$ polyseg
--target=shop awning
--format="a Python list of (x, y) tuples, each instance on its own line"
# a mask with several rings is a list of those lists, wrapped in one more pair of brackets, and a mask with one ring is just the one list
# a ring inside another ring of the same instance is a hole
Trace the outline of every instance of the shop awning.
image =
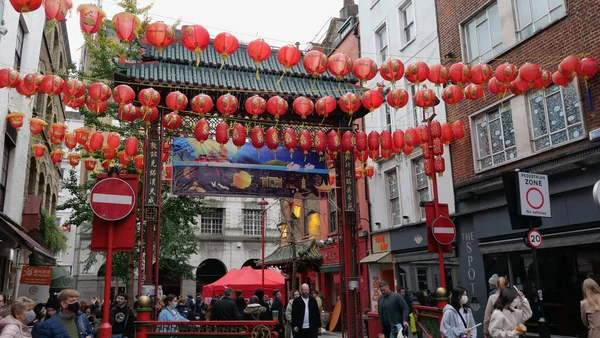
[(339, 264), (325, 264), (327, 265), (322, 265), (319, 270), (320, 270), (321, 273), (326, 273), (339, 272)]
[(40, 257), (46, 264), (51, 265), (55, 265), (55, 256), (51, 253), (27, 234), (4, 213), (0, 213), (0, 222), (7, 226), (2, 227), (8, 235), (14, 238), (22, 244), (28, 247), (34, 254), (34, 256)]
[(290, 263), (297, 258), (301, 262), (311, 264), (317, 266), (321, 265), (322, 258), (321, 254), (315, 244), (314, 240), (305, 240), (307, 241), (302, 241), (295, 244), (296, 256), (294, 257), (292, 244), (286, 244), (278, 247), (275, 251), (265, 258), (265, 265), (270, 266), (285, 264)]
[(377, 253), (371, 254), (364, 258), (360, 261), (361, 264), (372, 263), (392, 263), (392, 259), (391, 252), (380, 252), (382, 253)]

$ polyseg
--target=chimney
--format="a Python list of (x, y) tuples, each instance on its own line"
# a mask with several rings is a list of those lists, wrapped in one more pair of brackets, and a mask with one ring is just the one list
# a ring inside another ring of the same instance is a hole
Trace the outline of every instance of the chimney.
[(348, 19), (350, 17), (357, 16), (358, 14), (358, 5), (354, 3), (354, 0), (343, 0), (343, 7), (340, 11), (340, 19), (344, 21)]

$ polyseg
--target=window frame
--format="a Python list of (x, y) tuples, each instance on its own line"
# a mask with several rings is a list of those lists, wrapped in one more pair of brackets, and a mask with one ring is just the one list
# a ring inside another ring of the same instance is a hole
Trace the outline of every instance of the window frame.
[(254, 236), (258, 236), (262, 235), (262, 209), (242, 209), (243, 231), (243, 235)]
[[(400, 40), (401, 46), (400, 50), (404, 49), (407, 46), (416, 40), (417, 32), (415, 2), (411, 0), (407, 0), (401, 4), (398, 8), (399, 21), (400, 25)], [(409, 23), (407, 23), (407, 19), (406, 10), (410, 6), (412, 6), (412, 21)], [(410, 31), (411, 26), (414, 30), (414, 35), (408, 39), (406, 33), (407, 27)]]
[(392, 133), (395, 126), (394, 116), (393, 112), (388, 104), (384, 104), (384, 113), (385, 125), (386, 125), (385, 129)]
[[(400, 190), (400, 186), (399, 175), (395, 167), (389, 170), (385, 171), (385, 175), (387, 194), (387, 204), (389, 212), (388, 218), (392, 227), (398, 225), (402, 225), (402, 210)], [(395, 175), (396, 185), (396, 196), (392, 196), (392, 184), (390, 178), (391, 175)], [(398, 216), (398, 222), (395, 221), (393, 211), (393, 203), (397, 203), (399, 215)]]
[[(534, 135), (534, 125), (532, 113), (531, 99), (536, 96), (532, 95), (542, 92), (537, 90), (535, 93), (528, 93), (526, 97), (527, 111), (530, 136), (530, 145), (532, 154), (536, 154), (569, 144), (583, 139), (587, 137), (585, 121), (585, 117), (582, 105), (582, 100), (580, 90), (578, 83), (575, 80), (570, 83), (578, 101), (579, 122), (569, 125), (568, 124), (564, 96), (564, 87), (560, 86), (552, 85), (543, 92), (543, 104), (547, 130), (546, 134), (536, 137)], [(565, 127), (557, 131), (550, 131), (550, 121), (548, 114), (547, 98), (546, 93), (548, 89), (555, 86), (558, 87), (558, 91), (552, 93), (551, 96), (560, 95), (563, 115), (565, 122)], [(567, 140), (563, 142), (554, 144), (551, 135), (559, 133), (563, 131), (567, 131)], [(535, 144), (536, 140), (542, 139), (546, 137), (550, 140), (550, 145), (541, 149), (537, 149)], [(577, 137), (571, 138), (568, 131), (570, 129), (578, 125), (581, 127), (581, 135)]]
[[(515, 32), (517, 36), (517, 41), (521, 42), (531, 37), (548, 26), (564, 17), (568, 14), (567, 2), (564, 0), (558, 0), (563, 3), (550, 9), (549, 0), (542, 0), (545, 2), (547, 10), (546, 14), (542, 17), (548, 18), (548, 23), (538, 28), (534, 24), (542, 19), (535, 20), (533, 17), (532, 0), (512, 0), (511, 2), (513, 7), (514, 19), (516, 28)], [(529, 6), (528, 5), (530, 19), (531, 21), (522, 27), (520, 21), (519, 6), (517, 5), (517, 1), (527, 1)], [(552, 20), (551, 13), (561, 7), (561, 5), (563, 9), (563, 13)], [(529, 35), (525, 36), (522, 34), (528, 27), (532, 27), (531, 33)]]
[[(500, 16), (498, 6), (498, 2), (495, 1), (480, 9), (471, 17), (466, 21), (461, 22), (460, 26), (460, 30), (463, 37), (464, 45), (463, 43), (465, 61), (472, 66), (478, 63), (485, 63), (504, 52), (505, 50), (501, 33), (502, 29), (502, 26), (498, 27), (500, 34), (500, 42), (494, 45), (493, 44), (491, 32), (492, 32), (492, 28), (490, 25), (490, 16), (489, 12), (491, 8), (495, 7), (498, 14), (498, 22), (500, 25)], [(477, 28), (486, 22), (488, 26), (488, 34), (490, 49), (481, 54), (479, 50), (480, 46)], [(478, 49), (477, 56), (472, 55), (469, 30), (469, 25), (475, 22), (476, 44)], [(478, 23), (478, 19), (482, 13), (485, 13), (485, 20)], [(491, 52), (491, 56), (484, 58), (482, 56)], [(493, 51), (498, 47), (502, 48), (496, 52)]]
[[(409, 125), (412, 125), (413, 129), (420, 125), (419, 115), (419, 111), (420, 107), (418, 107), (414, 101), (415, 100), (409, 99), (410, 105), (409, 109), (411, 110), (410, 116), (411, 114), (412, 121), (409, 121)], [(405, 79), (406, 83), (405, 86), (408, 87), (408, 91), (409, 95), (410, 98), (415, 97), (414, 96), (419, 89), (417, 85), (406, 80)]]
[[(206, 234), (210, 235), (214, 234), (216, 235), (223, 234), (223, 230), (225, 214), (225, 208), (218, 208), (207, 208), (206, 210), (207, 212), (202, 214), (200, 218), (200, 234)], [(220, 219), (214, 215), (218, 212), (222, 213)], [(206, 221), (211, 221), (209, 225), (203, 224)], [(219, 225), (221, 230), (215, 230), (219, 228)], [(215, 223), (218, 223), (220, 220), (220, 225)], [(209, 229), (210, 227), (210, 231), (205, 231)]]
[[(505, 126), (502, 122), (502, 114), (508, 111), (510, 111), (513, 128), (515, 130), (515, 122), (513, 109), (510, 102), (510, 98), (507, 99), (469, 117), (470, 121), (469, 122), (473, 129), (472, 133), (473, 146), (474, 164), (476, 172), (482, 172), (487, 170), (505, 165), (508, 163), (524, 158), (519, 154), (517, 144), (516, 133), (513, 132), (515, 140), (513, 146), (507, 147), (503, 142), (503, 150), (499, 152), (494, 153), (493, 149), (493, 144), (491, 132), (489, 127), (490, 121), (488, 117), (491, 114), (497, 113), (499, 116), (490, 122), (500, 121), (501, 134), (504, 141), (504, 130)], [(480, 157), (480, 141), (477, 135), (478, 119), (483, 116), (486, 116), (486, 121), (487, 138), (490, 154), (484, 157)], [(499, 154), (505, 154), (505, 161), (498, 163), (494, 163), (494, 156)], [(493, 161), (490, 166), (483, 168), (481, 164), (484, 159), (489, 158)], [(516, 155), (512, 158), (508, 158), (507, 152), (511, 149), (514, 149)], [(507, 104), (510, 108), (506, 108)]]
[(6, 133), (4, 142), (2, 158), (2, 162), (0, 165), (0, 210), (5, 211), (6, 203), (7, 189), (8, 179), (10, 168), (12, 151), (16, 148), (16, 145), (10, 137)]
[(24, 43), (27, 32), (22, 21), (19, 19), (17, 30), (16, 40), (15, 44), (14, 67), (15, 71), (20, 71), (21, 65), (22, 64), (23, 50)]
[[(376, 28), (375, 33), (375, 41), (377, 54), (379, 63), (382, 63), (388, 59), (389, 55), (389, 36), (387, 28), (387, 22), (384, 22)], [(385, 45), (382, 43), (385, 42)], [(382, 39), (383, 33), (384, 35)]]
[[(423, 156), (418, 156), (411, 159), (412, 171), (412, 179), (414, 187), (414, 201), (416, 202), (415, 215), (416, 215), (415, 220), (420, 221), (426, 219), (425, 208), (420, 206), (421, 201), (422, 203), (420, 192), (426, 189), (428, 198), (427, 201), (430, 201), (432, 197), (431, 190), (431, 185), (429, 181), (430, 178), (425, 174), (424, 168), (424, 164), (425, 160)], [(426, 187), (419, 188), (417, 175), (424, 175), (426, 184), (427, 183)], [(417, 171), (418, 167), (422, 168), (422, 171)], [(419, 165), (422, 162), (420, 166)]]

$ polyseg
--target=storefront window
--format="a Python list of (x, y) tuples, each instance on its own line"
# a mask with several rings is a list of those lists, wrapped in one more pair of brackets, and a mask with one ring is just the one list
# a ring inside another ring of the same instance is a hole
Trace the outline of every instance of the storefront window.
[(428, 290), (428, 269), (426, 268), (418, 268), (416, 269), (417, 275), (417, 279), (418, 287), (419, 291)]

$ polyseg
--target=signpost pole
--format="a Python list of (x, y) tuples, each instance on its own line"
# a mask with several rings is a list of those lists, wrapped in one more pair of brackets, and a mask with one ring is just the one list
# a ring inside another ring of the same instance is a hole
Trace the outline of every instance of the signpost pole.
[[(537, 249), (533, 246), (531, 246), (531, 250), (535, 272), (536, 283), (537, 287), (537, 303), (539, 310), (540, 316), (538, 320), (538, 333), (540, 338), (550, 338), (550, 333), (545, 318), (543, 300), (543, 290), (540, 276), (539, 271), (539, 262), (537, 254)], [(531, 217), (528, 221), (530, 230), (534, 230), (534, 226)]]
[(110, 297), (112, 274), (112, 264), (113, 248), (114, 226), (114, 222), (109, 222), (108, 225), (107, 247), (105, 269), (104, 301), (103, 306), (103, 312), (102, 323), (100, 327), (100, 338), (110, 338), (112, 335), (112, 327), (109, 321), (110, 309), (111, 300)]
[(264, 292), (265, 286), (265, 262), (264, 264), (265, 256), (265, 217), (266, 207), (269, 203), (263, 199), (262, 200), (258, 202), (258, 204), (261, 208), (261, 226), (262, 240), (261, 244), (262, 252), (261, 268), (262, 278), (262, 288)]

